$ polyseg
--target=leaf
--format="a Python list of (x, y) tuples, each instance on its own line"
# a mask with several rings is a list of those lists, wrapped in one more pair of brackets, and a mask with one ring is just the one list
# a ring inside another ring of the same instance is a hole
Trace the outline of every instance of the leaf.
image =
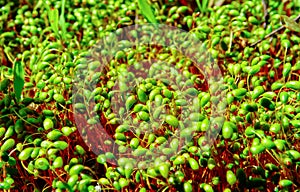
[(300, 25), (295, 21), (289, 17), (285, 15), (281, 15), (281, 17), (283, 20), (285, 24), (286, 28), (287, 28), (292, 31), (300, 32)]
[(48, 13), (48, 19), (49, 17), (51, 27), (57, 37), (59, 37), (59, 31), (58, 33), (59, 29), (58, 26), (59, 16), (58, 9), (54, 8), (53, 9), (52, 7)]
[(65, 42), (67, 37), (66, 36), (67, 31), (65, 23), (65, 18), (64, 14), (65, 10), (65, 5), (66, 1), (64, 0), (62, 0), (61, 12), (59, 20), (59, 24), (62, 31), (62, 37)]
[(138, 5), (142, 12), (142, 13), (144, 16), (148, 21), (148, 22), (153, 23), (157, 23), (156, 19), (150, 5), (148, 4), (147, 0), (138, 0)]
[(204, 14), (207, 10), (208, 6), (208, 0), (202, 0), (202, 10)]
[(21, 61), (16, 61), (14, 64), (14, 90), (16, 97), (18, 101), (21, 99), (22, 90), (24, 86), (25, 81), (24, 80), (24, 67), (22, 65)]
[(197, 5), (201, 13), (202, 12), (203, 12), (201, 4), (199, 0), (196, 0)]
[[(60, 37), (59, 32), (59, 26), (58, 24), (59, 20), (59, 16), (58, 9), (54, 8), (50, 8), (50, 6), (45, 2), (47, 1), (43, 0), (43, 4), (46, 8), (48, 13), (48, 18), (50, 22), (51, 27), (53, 31), (58, 38)], [(62, 6), (64, 6), (63, 4)]]
[(205, 0), (199, 1), (201, 0), (195, 0), (198, 7), (201, 13), (203, 13), (207, 12), (207, 10), (211, 5), (212, 7), (213, 1)]

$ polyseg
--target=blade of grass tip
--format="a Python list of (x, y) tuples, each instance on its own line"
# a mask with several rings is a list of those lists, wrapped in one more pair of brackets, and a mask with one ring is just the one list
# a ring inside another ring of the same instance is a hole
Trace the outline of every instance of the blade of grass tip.
[(141, 11), (144, 16), (148, 21), (148, 22), (153, 23), (157, 23), (157, 21), (152, 10), (150, 5), (148, 4), (147, 0), (138, 0), (138, 5)]
[(45, 6), (48, 12), (49, 15), (50, 7), (46, 2), (45, 0), (42, 0), (42, 2), (44, 6), (44, 8)]
[(201, 4), (199, 0), (195, 0), (199, 9), (200, 12), (202, 13), (203, 12)]
[(65, 10), (65, 5), (66, 1), (64, 0), (62, 0), (61, 12), (59, 22), (60, 28), (61, 26), (62, 33), (62, 37), (65, 42), (67, 37), (66, 36), (67, 31), (65, 23), (65, 14), (64, 16)]
[(50, 8), (50, 6), (45, 2), (47, 1), (43, 0), (43, 3), (47, 10), (48, 20), (49, 18), (50, 24), (50, 25), (54, 33), (57, 37), (57, 38), (61, 37), (59, 36), (58, 23), (58, 10), (54, 8)]
[(202, 10), (204, 14), (207, 10), (208, 6), (208, 0), (202, 0)]
[(52, 27), (54, 32), (58, 39), (60, 37), (59, 32), (58, 24), (59, 18), (59, 16), (58, 9), (54, 8), (52, 8), (51, 7), (50, 12), (49, 18), (51, 26)]
[(14, 89), (15, 95), (18, 101), (20, 101), (23, 88), (25, 83), (24, 76), (24, 67), (22, 66), (22, 62), (20, 60), (16, 60), (14, 63), (14, 70), (13, 68), (14, 74)]

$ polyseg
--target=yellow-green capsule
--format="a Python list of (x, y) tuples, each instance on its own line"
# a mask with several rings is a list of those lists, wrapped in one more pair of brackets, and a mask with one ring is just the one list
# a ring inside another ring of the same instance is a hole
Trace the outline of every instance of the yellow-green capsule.
[(154, 98), (155, 104), (157, 107), (161, 106), (163, 101), (163, 97), (159, 94), (157, 94)]
[(266, 137), (262, 139), (261, 142), (261, 143), (265, 148), (270, 150), (271, 149), (275, 148), (276, 147), (273, 141), (269, 138), (266, 138)]
[(275, 144), (278, 150), (282, 151), (285, 147), (286, 145), (286, 141), (281, 139), (278, 139), (274, 141)]
[(167, 98), (171, 99), (173, 94), (172, 93), (171, 91), (167, 89), (163, 89), (162, 91), (162, 95), (166, 97)]
[(62, 135), (61, 131), (57, 130), (53, 130), (51, 131), (47, 134), (47, 138), (50, 140), (56, 140), (60, 138), (63, 134)]
[[(71, 187), (72, 187), (77, 183), (79, 176), (77, 175), (71, 175), (67, 182), (67, 184)], [(100, 181), (100, 179), (98, 181), (101, 185), (102, 183)]]
[(287, 187), (289, 187), (293, 185), (293, 182), (290, 180), (284, 179), (279, 181), (279, 185), (284, 188)]
[(196, 112), (192, 113), (189, 115), (189, 119), (192, 121), (199, 122), (199, 121), (203, 121), (205, 118), (205, 116), (204, 115), (200, 113), (194, 113)]
[(84, 166), (80, 164), (75, 164), (77, 165), (74, 165), (70, 168), (69, 173), (71, 176), (74, 175), (78, 175), (84, 168)]
[(201, 97), (200, 102), (201, 107), (203, 107), (210, 101), (211, 97), (209, 93), (206, 93)]
[(280, 100), (283, 104), (286, 104), (288, 100), (289, 96), (287, 92), (281, 92), (279, 96)]
[(161, 163), (158, 167), (159, 173), (160, 173), (162, 177), (167, 178), (168, 178), (169, 174), (169, 170), (170, 168), (169, 164), (165, 163)]
[(275, 81), (271, 86), (271, 90), (274, 91), (280, 89), (284, 86), (284, 83), (283, 83), (279, 81)]
[(235, 9), (231, 9), (228, 13), (230, 15), (235, 17), (239, 15), (241, 13)]
[(116, 130), (117, 133), (122, 133), (128, 131), (130, 127), (129, 126), (128, 124), (121, 124), (123, 125), (119, 125)]
[(64, 104), (65, 103), (65, 99), (63, 95), (55, 93), (53, 96), (53, 98), (57, 103)]
[(37, 158), (39, 159), (35, 160), (34, 167), (37, 169), (43, 170), (47, 170), (49, 167), (49, 161), (45, 158)]
[(122, 133), (115, 133), (115, 138), (118, 140), (122, 141), (126, 141), (127, 140), (125, 135)]
[(150, 118), (149, 113), (148, 113), (144, 111), (140, 111), (139, 113), (138, 111), (138, 116), (141, 120), (145, 121), (149, 121)]
[(109, 185), (110, 183), (108, 179), (106, 178), (101, 178), (98, 180), (99, 184), (104, 185)]
[(130, 143), (130, 147), (134, 149), (136, 149), (139, 145), (139, 139), (138, 138), (134, 138), (132, 139), (131, 139)]
[(188, 160), (190, 167), (194, 170), (198, 170), (199, 169), (199, 165), (197, 161), (193, 158), (189, 158)]
[(54, 123), (53, 122), (50, 118), (46, 118), (43, 122), (43, 126), (45, 130), (48, 130), (53, 128), (54, 127)]
[(177, 10), (176, 8), (176, 12), (179, 13), (183, 13), (187, 12), (189, 8), (186, 6), (180, 6)]
[(184, 182), (184, 186), (183, 184), (184, 188), (184, 192), (192, 192), (193, 191), (192, 184), (189, 182), (188, 181)]
[(185, 163), (185, 159), (184, 156), (180, 155), (178, 156), (177, 156), (175, 160), (173, 162), (174, 165), (180, 165)]
[(282, 73), (283, 77), (287, 78), (289, 75), (291, 71), (292, 66), (291, 63), (285, 63), (283, 66), (283, 68)]
[(53, 143), (53, 147), (58, 148), (56, 149), (64, 150), (69, 146), (67, 142), (63, 141), (56, 141)]
[(2, 145), (0, 149), (1, 152), (4, 152), (12, 148), (15, 144), (15, 140), (11, 138), (10, 138), (6, 140)]
[(226, 178), (227, 182), (231, 185), (234, 185), (236, 183), (237, 179), (234, 173), (230, 170), (229, 169), (226, 173)]
[(84, 155), (85, 153), (85, 151), (83, 147), (79, 145), (76, 145), (75, 148), (76, 152), (81, 155)]
[(22, 161), (26, 160), (30, 157), (32, 152), (33, 152), (34, 148), (32, 147), (28, 147), (24, 149), (23, 149), (19, 155), (18, 158)]
[(278, 171), (279, 169), (277, 166), (272, 163), (268, 163), (266, 164), (265, 165), (266, 169), (268, 169), (270, 171)]
[(133, 105), (137, 102), (136, 97), (133, 95), (132, 95), (128, 97), (125, 103), (126, 109), (129, 110), (131, 109)]
[(38, 157), (38, 156), (40, 152), (39, 153), (40, 149), (41, 148), (35, 147), (32, 152), (30, 156), (33, 160), (34, 159), (37, 157)]
[(8, 80), (10, 79), (4, 78), (0, 83), (0, 91), (7, 92), (7, 89), (10, 81)]
[(222, 128), (222, 136), (226, 139), (230, 139), (232, 137), (233, 133), (233, 129), (230, 123), (229, 124), (227, 120), (225, 123), (224, 121), (224, 124)]
[(291, 156), (293, 160), (297, 160), (300, 159), (300, 152), (296, 150), (289, 150), (285, 152), (290, 156), (290, 158)]
[(149, 96), (149, 100), (152, 101), (153, 101), (156, 95), (160, 94), (161, 89), (157, 88), (155, 89), (154, 89), (150, 92)]
[(186, 99), (176, 99), (175, 102), (176, 106), (186, 106), (188, 103)]
[(63, 160), (61, 156), (57, 156), (59, 157), (56, 157), (52, 164), (53, 168), (61, 168), (63, 165)]
[(216, 37), (213, 37), (212, 41), (211, 45), (212, 43), (212, 47), (213, 46), (217, 45), (220, 41), (220, 37), (218, 36), (214, 36)]
[(288, 88), (296, 90), (300, 90), (300, 81), (290, 81), (288, 82), (284, 85)]
[(147, 100), (147, 95), (144, 90), (140, 88), (139, 90), (138, 88), (137, 95), (140, 102), (145, 103)]
[(4, 127), (1, 127), (0, 130), (0, 138), (5, 134), (6, 130)]
[(154, 119), (158, 119), (162, 111), (163, 110), (159, 107), (155, 109), (152, 115)]
[(179, 125), (179, 121), (178, 120), (175, 116), (171, 115), (167, 115), (165, 119), (166, 122), (170, 125), (174, 127), (177, 127)]
[(259, 21), (255, 18), (257, 17), (251, 16), (248, 18), (248, 20), (251, 24), (258, 25), (259, 23)]
[(200, 93), (199, 92), (196, 88), (187, 88), (189, 89), (185, 90), (185, 93), (191, 96), (196, 96)]
[(247, 89), (243, 88), (237, 88), (239, 89), (234, 89), (232, 92), (233, 96), (238, 97), (244, 96), (247, 92)]
[(241, 65), (237, 63), (237, 65), (236, 63), (233, 67), (233, 71), (234, 75), (238, 75), (239, 74), (241, 69)]
[(259, 145), (252, 145), (250, 148), (250, 152), (254, 155), (256, 155), (263, 152), (265, 149), (265, 147), (261, 144), (257, 144)]
[(255, 65), (250, 67), (249, 75), (254, 75), (260, 71), (261, 70), (261, 66), (259, 65)]
[(46, 62), (49, 62), (57, 58), (57, 54), (48, 54), (44, 56), (42, 60)]

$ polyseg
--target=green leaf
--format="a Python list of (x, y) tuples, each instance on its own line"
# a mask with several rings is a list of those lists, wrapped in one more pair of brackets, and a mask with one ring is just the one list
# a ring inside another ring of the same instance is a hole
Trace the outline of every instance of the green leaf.
[(199, 10), (200, 10), (201, 13), (205, 13), (207, 10), (209, 6), (209, 2), (210, 4), (209, 0), (205, 0), (199, 1), (201, 0), (196, 0), (197, 5)]
[(203, 13), (206, 12), (206, 11), (208, 7), (208, 0), (202, 0), (202, 11)]
[(142, 12), (142, 13), (144, 16), (148, 21), (148, 22), (153, 23), (157, 23), (156, 19), (150, 5), (148, 4), (147, 0), (138, 0), (138, 5)]
[(59, 16), (58, 9), (54, 8), (51, 8), (48, 13), (48, 19), (49, 17), (51, 27), (57, 37), (59, 37), (59, 30), (58, 26)]
[(282, 18), (285, 24), (285, 27), (292, 31), (300, 32), (300, 25), (292, 19), (289, 17), (285, 15), (281, 15)]
[[(53, 31), (57, 37), (57, 38), (61, 37), (59, 35), (59, 16), (58, 9), (54, 8), (50, 8), (50, 6), (45, 2), (47, 1), (43, 0), (43, 5), (46, 7), (48, 15), (48, 18), (50, 22), (51, 27)], [(64, 6), (64, 5), (65, 4), (61, 5)]]
[(25, 81), (24, 78), (24, 67), (22, 65), (21, 61), (16, 61), (14, 64), (14, 90), (16, 97), (18, 101), (21, 99), (22, 90), (24, 86)]
[(61, 12), (59, 22), (60, 27), (62, 31), (62, 37), (64, 41), (65, 41), (67, 37), (66, 36), (67, 30), (65, 22), (65, 15), (64, 17), (65, 7), (66, 1), (64, 0), (62, 0)]
[(199, 0), (196, 0), (197, 5), (201, 13), (202, 12), (203, 12), (201, 4)]

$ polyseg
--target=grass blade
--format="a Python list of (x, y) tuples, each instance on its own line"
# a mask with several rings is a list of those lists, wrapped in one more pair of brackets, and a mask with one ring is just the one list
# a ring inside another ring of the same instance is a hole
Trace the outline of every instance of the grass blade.
[(202, 12), (205, 13), (207, 11), (208, 7), (208, 0), (202, 0)]
[(201, 4), (199, 0), (195, 0), (197, 4), (198, 8), (201, 13), (203, 12)]
[(24, 77), (24, 67), (22, 66), (22, 62), (20, 61), (16, 61), (14, 64), (14, 70), (13, 68), (14, 74), (14, 90), (17, 100), (20, 101), (22, 92), (24, 85), (25, 82)]
[(58, 23), (59, 19), (59, 14), (57, 9), (55, 8), (50, 8), (50, 6), (45, 2), (47, 1), (43, 0), (43, 3), (47, 10), (48, 14), (48, 18), (50, 22), (50, 25), (54, 33), (57, 37), (58, 38), (60, 37), (59, 32), (59, 27)]
[(59, 24), (62, 31), (62, 37), (65, 42), (67, 37), (66, 36), (67, 31), (65, 23), (65, 15), (64, 17), (65, 9), (65, 5), (66, 1), (64, 0), (62, 0), (61, 12), (59, 20)]
[(58, 38), (60, 37), (59, 32), (58, 24), (59, 16), (58, 10), (54, 8), (51, 8), (48, 15), (50, 22), (52, 28), (55, 34)]
[(148, 21), (148, 22), (153, 23), (157, 23), (157, 21), (152, 10), (150, 5), (148, 4), (147, 0), (138, 0), (138, 5), (142, 12), (142, 13), (144, 16)]

